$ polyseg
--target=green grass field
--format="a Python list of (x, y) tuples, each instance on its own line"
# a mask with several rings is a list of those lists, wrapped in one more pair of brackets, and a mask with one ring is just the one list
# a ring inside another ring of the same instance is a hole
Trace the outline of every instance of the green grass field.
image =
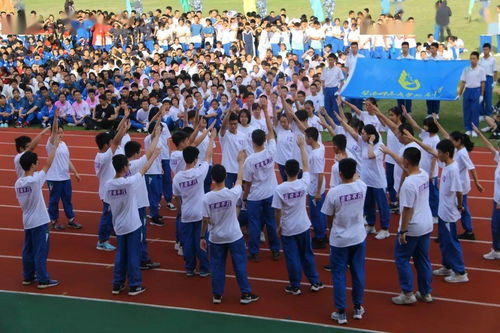
[[(451, 32), (464, 40), (466, 48), (470, 51), (477, 49), (479, 44), (479, 35), (486, 32), (487, 26), (485, 22), (480, 19), (479, 12), (480, 5), (476, 4), (474, 9), (471, 24), (466, 21), (468, 1), (449, 1), (452, 12)], [(427, 34), (433, 32), (435, 15), (434, 0), (406, 0), (403, 4), (406, 17), (413, 16), (415, 20), (417, 37), (421, 41), (425, 40)], [(358, 11), (368, 7), (375, 16), (380, 10), (380, 0), (337, 0), (334, 16), (343, 19), (347, 17), (347, 12), (351, 9)], [(441, 102), (441, 119), (448, 130), (462, 130), (463, 126), (461, 102)], [(309, 0), (286, 1), (282, 0), (268, 0), (268, 10), (278, 10), (286, 6), (290, 17), (296, 17), (304, 14), (311, 15)], [(125, 0), (114, 0), (105, 2), (96, 0), (75, 0), (75, 9), (100, 9), (118, 12), (125, 8)], [(63, 8), (64, 0), (53, 0), (49, 2), (41, 0), (26, 0), (26, 10), (33, 9), (44, 15), (51, 13), (56, 13)], [(227, 0), (223, 1), (213, 0), (204, 0), (204, 11), (214, 8), (221, 10), (242, 10), (242, 0)], [(169, 5), (180, 9), (180, 1), (142, 0), (146, 10), (163, 9)], [(417, 100), (414, 104), (414, 116), (420, 122), (425, 115), (425, 103)], [(381, 105), (383, 109), (393, 105), (395, 101), (383, 101)], [(494, 102), (498, 100), (498, 96), (494, 96)], [(492, 10), (495, 4), (491, 4)], [(395, 8), (393, 4), (391, 11)]]

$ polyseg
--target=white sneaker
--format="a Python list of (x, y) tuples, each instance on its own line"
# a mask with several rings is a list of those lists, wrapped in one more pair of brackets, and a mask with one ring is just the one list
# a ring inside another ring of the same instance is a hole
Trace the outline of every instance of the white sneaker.
[(483, 255), (483, 258), (487, 260), (493, 260), (500, 259), (500, 251), (496, 251), (492, 249), (489, 253)]
[(453, 273), (453, 274), (448, 276), (444, 278), (445, 281), (451, 283), (462, 283), (469, 282), (468, 275), (467, 273), (462, 274), (458, 274), (454, 272)]
[(481, 122), (485, 120), (485, 117), (483, 116), (479, 116), (479, 122)]
[(365, 224), (365, 229), (368, 235), (369, 234), (377, 234), (377, 232), (374, 226), (366, 225)]
[(178, 256), (183, 256), (183, 251), (182, 246), (179, 246), (178, 251), (177, 252)]
[(492, 129), (491, 127), (487, 126), (483, 128), (482, 127), (481, 132), (486, 133), (491, 131)]
[(381, 230), (376, 234), (375, 238), (379, 240), (380, 240), (390, 237), (390, 233), (386, 230), (383, 229)]
[(358, 309), (354, 308), (353, 318), (356, 319), (360, 320), (362, 319), (365, 312), (365, 310), (362, 306)]
[(472, 135), (472, 131), (466, 131), (465, 133), (466, 135), (471, 136)]
[(415, 296), (412, 292), (408, 294), (401, 292), (401, 294), (395, 297), (392, 297), (392, 301), (394, 304), (401, 305), (408, 305), (413, 304), (417, 302), (417, 300)]
[(430, 303), (433, 302), (433, 299), (431, 294), (426, 294), (422, 296), (422, 295), (418, 290), (415, 294), (416, 298), (421, 301), (426, 303)]
[(179, 242), (176, 242), (174, 246), (174, 250), (177, 251), (179, 250), (180, 244)]
[(68, 123), (67, 126), (71, 127), (75, 127), (77, 125), (73, 123)]
[(331, 319), (338, 322), (338, 324), (347, 324), (347, 317), (346, 312), (345, 312), (341, 314), (337, 312), (335, 312), (331, 314)]
[(436, 270), (433, 270), (433, 275), (440, 276), (448, 276), (453, 274), (453, 271), (450, 269), (444, 268), (446, 267), (442, 267)]
[(478, 137), (478, 134), (474, 131), (473, 131), (471, 136), (474, 137)]
[(433, 224), (438, 224), (439, 220), (438, 217), (433, 217)]
[(261, 231), (260, 236), (260, 242), (266, 242), (266, 238), (264, 232)]

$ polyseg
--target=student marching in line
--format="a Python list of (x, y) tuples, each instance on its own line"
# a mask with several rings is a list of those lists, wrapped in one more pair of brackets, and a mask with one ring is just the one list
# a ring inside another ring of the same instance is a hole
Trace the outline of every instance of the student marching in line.
[(81, 178), (78, 172), (71, 161), (68, 147), (62, 140), (62, 136), (64, 132), (63, 128), (59, 127), (58, 116), (58, 111), (56, 111), (56, 115), (53, 122), (51, 135), (46, 145), (46, 150), (49, 155), (53, 147), (53, 142), (56, 134), (61, 140), (57, 148), (55, 157), (53, 162), (47, 173), (47, 182), (49, 190), (49, 205), (48, 210), (51, 221), (52, 228), (56, 230), (65, 230), (64, 226), (58, 223), (59, 213), (58, 205), (60, 200), (62, 201), (65, 214), (68, 219), (68, 227), (75, 229), (81, 229), (82, 225), (76, 222), (71, 198), (72, 194), (72, 190), (71, 181), (69, 173), (70, 168), (78, 182)]
[(25, 152), (30, 151), (34, 151), (38, 145), (42, 137), (50, 130), (50, 126), (41, 131), (33, 140), (27, 136), (20, 136), (15, 139), (15, 144), (17, 153), (14, 159), (14, 165), (17, 177), (18, 178), (24, 176), (24, 171), (20, 164), (20, 159)]
[(307, 215), (306, 201), (307, 191), (310, 182), (310, 178), (307, 153), (305, 151), (305, 143), (303, 138), (300, 135), (296, 140), (300, 150), (303, 170), (302, 178), (298, 179), (300, 168), (299, 162), (294, 159), (289, 159), (285, 164), (285, 170), (288, 180), (277, 186), (274, 192), (272, 203), (272, 207), (275, 208), (277, 225), (277, 232), (281, 236), (290, 285), (285, 287), (285, 292), (294, 295), (300, 295), (301, 291), (300, 287), (303, 270), (311, 285), (311, 291), (316, 292), (324, 287), (320, 280), (316, 267), (314, 255), (311, 244), (310, 229), (311, 223)]
[(137, 200), (137, 189), (144, 180), (144, 175), (160, 153), (160, 149), (157, 148), (140, 171), (132, 176), (126, 177), (130, 170), (129, 161), (125, 155), (120, 154), (113, 157), (112, 162), (115, 172), (115, 177), (106, 183), (106, 193), (105, 200), (110, 206), (113, 219), (113, 227), (117, 236), (117, 248), (114, 267), (112, 294), (117, 295), (125, 289), (125, 281), (128, 277), (129, 295), (132, 296), (138, 295), (146, 290), (142, 285), (140, 266), (142, 243), (141, 221), (139, 216)]
[[(425, 302), (433, 302), (431, 294), (432, 268), (429, 256), (430, 238), (433, 228), (433, 221), (429, 201), (429, 175), (419, 166), (422, 154), (419, 148), (409, 147), (404, 150), (402, 158), (387, 148), (384, 148), (384, 153), (390, 154), (407, 174), (401, 186), (399, 193), (400, 215), (398, 231), (394, 252), (396, 268), (398, 272), (401, 294), (392, 298), (392, 302), (399, 305), (414, 304), (418, 298)], [(417, 272), (418, 286), (418, 291), (413, 294), (413, 276), (410, 261), (412, 258)]]
[[(340, 122), (347, 133), (355, 139), (361, 148), (361, 155), (360, 177), (367, 186), (367, 191), (365, 199), (364, 212), (367, 221), (366, 232), (369, 234), (376, 234), (375, 239), (385, 239), (389, 230), (390, 215), (388, 202), (386, 194), (387, 183), (383, 163), (383, 153), (379, 150), (382, 145), (380, 140), (380, 136), (373, 125), (365, 125), (360, 135), (357, 131), (347, 124), (345, 116), (341, 111)], [(376, 214), (376, 205), (379, 210), (381, 229), (378, 234), (375, 228)]]
[(309, 152), (308, 162), (310, 173), (310, 180), (307, 191), (308, 195), (308, 199), (311, 222), (314, 228), (314, 236), (312, 240), (312, 247), (316, 249), (326, 247), (327, 240), (326, 235), (326, 216), (320, 211), (325, 198), (325, 179), (324, 175), (325, 169), (325, 149), (324, 145), (318, 142), (319, 137), (319, 133), (317, 129), (313, 127), (309, 127), (304, 131), (306, 144), (311, 148)]
[(212, 300), (214, 304), (221, 304), (224, 289), (226, 274), (226, 260), (228, 252), (231, 254), (232, 262), (236, 277), (241, 293), (240, 304), (248, 304), (256, 301), (260, 298), (253, 293), (248, 280), (247, 263), (245, 243), (238, 221), (236, 211), (236, 205), (242, 194), (242, 186), (243, 166), (246, 154), (242, 151), (238, 156), (239, 171), (234, 188), (229, 189), (225, 187), (225, 182), (226, 172), (224, 166), (219, 164), (212, 167), (212, 178), (214, 182), (214, 189), (203, 196), (203, 222), (200, 239), (200, 248), (207, 252), (207, 242), (205, 238), (208, 229), (209, 238), (210, 268), (212, 275)]
[(276, 230), (276, 224), (274, 212), (272, 205), (272, 195), (277, 185), (276, 175), (274, 170), (276, 149), (276, 141), (269, 114), (268, 112), (264, 112), (268, 131), (267, 135), (263, 130), (258, 129), (253, 131), (252, 136), (252, 141), (254, 153), (248, 156), (244, 164), (244, 170), (243, 179), (245, 182), (244, 187), (243, 200), (247, 202), (247, 207), (249, 227), (249, 239), (248, 243), (249, 255), (249, 259), (255, 262), (259, 261), (260, 236), (263, 225), (265, 225), (268, 237), (273, 261), (279, 259), (279, 250), (280, 246)]
[[(276, 142), (277, 151), (276, 152), (276, 160), (280, 173), (283, 182), (287, 181), (287, 175), (285, 171), (285, 164), (287, 160), (296, 159), (298, 162), (300, 152), (296, 143), (297, 139), (297, 134), (293, 132), (290, 125), (292, 120), (285, 114), (277, 111), (274, 115), (273, 121), (274, 129), (277, 135)], [(282, 102), (285, 109), (291, 110), (290, 104), (282, 99)], [(301, 166), (300, 161), (298, 166)]]
[(491, 220), (492, 248), (489, 253), (483, 255), (483, 259), (490, 260), (500, 259), (500, 152), (489, 142), (481, 131), (475, 126), (473, 126), (474, 131), (476, 132), (490, 152), (494, 155), (494, 159), (497, 164), (495, 171), (494, 188), (493, 204), (493, 208)]
[(439, 220), (438, 225), (439, 241), (442, 259), (442, 267), (432, 272), (437, 276), (444, 276), (445, 281), (451, 283), (461, 283), (469, 281), (468, 275), (465, 268), (462, 249), (459, 240), (457, 236), (456, 223), (464, 210), (463, 203), (463, 184), (460, 178), (460, 173), (458, 164), (453, 158), (455, 154), (455, 147), (452, 141), (448, 139), (441, 140), (436, 147), (437, 151), (424, 144), (419, 140), (413, 137), (407, 131), (406, 135), (411, 138), (426, 151), (436, 157), (442, 165), (442, 172), (440, 180), (439, 202), (438, 213)]
[(112, 163), (112, 159), (118, 148), (124, 136), (130, 127), (127, 114), (120, 122), (117, 129), (118, 131), (113, 138), (112, 133), (106, 132), (100, 133), (94, 138), (99, 151), (96, 155), (94, 161), (94, 169), (99, 181), (99, 190), (98, 188), (99, 197), (103, 204), (102, 212), (99, 223), (98, 234), (98, 241), (96, 247), (97, 250), (108, 251), (113, 251), (117, 248), (110, 244), (109, 240), (113, 226), (111, 212), (109, 204), (104, 201), (105, 195), (105, 187), (107, 182), (115, 176), (115, 172)]
[(19, 162), (25, 174), (16, 180), (15, 186), (16, 196), (22, 209), (23, 215), (24, 239), (22, 259), (23, 267), (23, 285), (28, 286), (38, 281), (38, 288), (42, 289), (57, 286), (59, 281), (50, 279), (46, 266), (49, 248), (49, 229), (48, 225), (50, 221), (42, 192), (42, 188), (46, 179), (46, 175), (54, 160), (57, 149), (60, 143), (60, 139), (57, 133), (52, 137), (52, 149), (47, 159), (46, 163), (40, 171), (36, 171), (38, 167), (38, 155), (30, 150), (28, 150), (20, 157)]
[(179, 233), (184, 256), (186, 274), (189, 278), (195, 275), (196, 259), (199, 259), (199, 276), (206, 277), (210, 275), (208, 258), (207, 253), (200, 248), (200, 236), (202, 221), (202, 201), (204, 193), (204, 181), (208, 172), (208, 161), (212, 159), (213, 143), (216, 136), (217, 132), (212, 129), (208, 148), (205, 157), (205, 161), (198, 163), (199, 150), (195, 147), (189, 146), (183, 150), (183, 157), (186, 164), (185, 170), (180, 171), (174, 176), (173, 183), (173, 192), (176, 197), (176, 206), (180, 208), (180, 228)]
[(330, 246), (330, 265), (332, 269), (332, 280), (334, 288), (334, 303), (337, 310), (331, 314), (331, 318), (341, 324), (347, 324), (346, 303), (346, 272), (349, 267), (352, 278), (352, 299), (354, 307), (353, 319), (362, 319), (365, 310), (362, 305), (365, 283), (365, 267), (366, 235), (364, 223), (363, 209), (367, 192), (367, 185), (355, 176), (356, 172), (356, 161), (350, 158), (339, 161), (339, 172), (342, 183), (330, 190), (327, 195), (321, 211), (328, 216), (328, 224), (331, 225), (329, 242)]

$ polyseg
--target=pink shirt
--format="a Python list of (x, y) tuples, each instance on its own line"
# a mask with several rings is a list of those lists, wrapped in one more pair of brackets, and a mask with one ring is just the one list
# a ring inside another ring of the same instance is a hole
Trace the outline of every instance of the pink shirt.
[(86, 116), (86, 115), (90, 115), (90, 108), (88, 104), (84, 101), (82, 99), (81, 103), (77, 103), (76, 101), (72, 104), (73, 114), (73, 116), (77, 118), (78, 119), (80, 119)]

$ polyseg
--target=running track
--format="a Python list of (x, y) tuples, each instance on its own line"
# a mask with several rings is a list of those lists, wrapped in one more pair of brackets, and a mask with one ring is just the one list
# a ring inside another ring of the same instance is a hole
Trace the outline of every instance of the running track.
[[(39, 131), (27, 129), (3, 129), (0, 141), (0, 191), (3, 195), (0, 201), (0, 270), (0, 282), (4, 290), (45, 293), (171, 306), (300, 321), (325, 325), (334, 325), (329, 318), (333, 306), (330, 274), (320, 268), (328, 262), (328, 250), (320, 250), (315, 253), (321, 279), (328, 287), (318, 293), (308, 292), (308, 284), (304, 283), (302, 296), (291, 296), (282, 292), (288, 280), (283, 257), (277, 263), (271, 260), (267, 244), (262, 244), (261, 263), (249, 263), (248, 272), (253, 289), (261, 298), (258, 302), (245, 307), (238, 304), (239, 292), (234, 276), (230, 275), (226, 282), (226, 289), (222, 305), (212, 305), (211, 300), (210, 278), (188, 278), (184, 275), (183, 260), (174, 251), (174, 213), (161, 209), (167, 225), (163, 227), (147, 226), (151, 258), (161, 263), (161, 269), (143, 272), (143, 281), (148, 290), (136, 297), (110, 295), (114, 253), (106, 253), (95, 250), (97, 230), (101, 207), (97, 192), (98, 182), (94, 174), (93, 160), (97, 150), (94, 141), (94, 132), (67, 131), (63, 139), (68, 144), (73, 162), (83, 178), (78, 184), (73, 178), (73, 201), (77, 219), (85, 228), (75, 231), (51, 232), (51, 245), (48, 268), (51, 276), (62, 281), (61, 286), (40, 292), (34, 287), (22, 287), (21, 282), (21, 252), (23, 237), (21, 214), (14, 192), (15, 172), (13, 166), (14, 138), (22, 134), (33, 136)], [(500, 261), (485, 261), (481, 256), (491, 248), (490, 220), (492, 205), (494, 165), (492, 155), (477, 148), (471, 155), (486, 191), (478, 193), (474, 186), (469, 197), (477, 241), (462, 241), (467, 270), (471, 281), (466, 284), (447, 284), (440, 278), (433, 279), (433, 295), (437, 300), (431, 304), (418, 303), (412, 306), (397, 306), (392, 304), (390, 298), (399, 292), (396, 269), (392, 259), (395, 236), (379, 241), (370, 236), (367, 245), (365, 307), (367, 311), (362, 321), (349, 320), (348, 327), (395, 332), (453, 331), (458, 332), (500, 332), (500, 289), (497, 284), (500, 276)], [(440, 257), (438, 244), (431, 242), (431, 260), (434, 268), (439, 267)], [(327, 171), (331, 168), (333, 155), (331, 144), (327, 143)], [(45, 159), (45, 137), (36, 151)], [(390, 231), (395, 233), (397, 226), (397, 217), (393, 216)], [(215, 162), (221, 159), (217, 148)], [(131, 136), (142, 143), (142, 136)], [(232, 275), (232, 268), (229, 260), (228, 271)], [(348, 308), (352, 308), (348, 293)], [(327, 172), (327, 185), (330, 176)]]

